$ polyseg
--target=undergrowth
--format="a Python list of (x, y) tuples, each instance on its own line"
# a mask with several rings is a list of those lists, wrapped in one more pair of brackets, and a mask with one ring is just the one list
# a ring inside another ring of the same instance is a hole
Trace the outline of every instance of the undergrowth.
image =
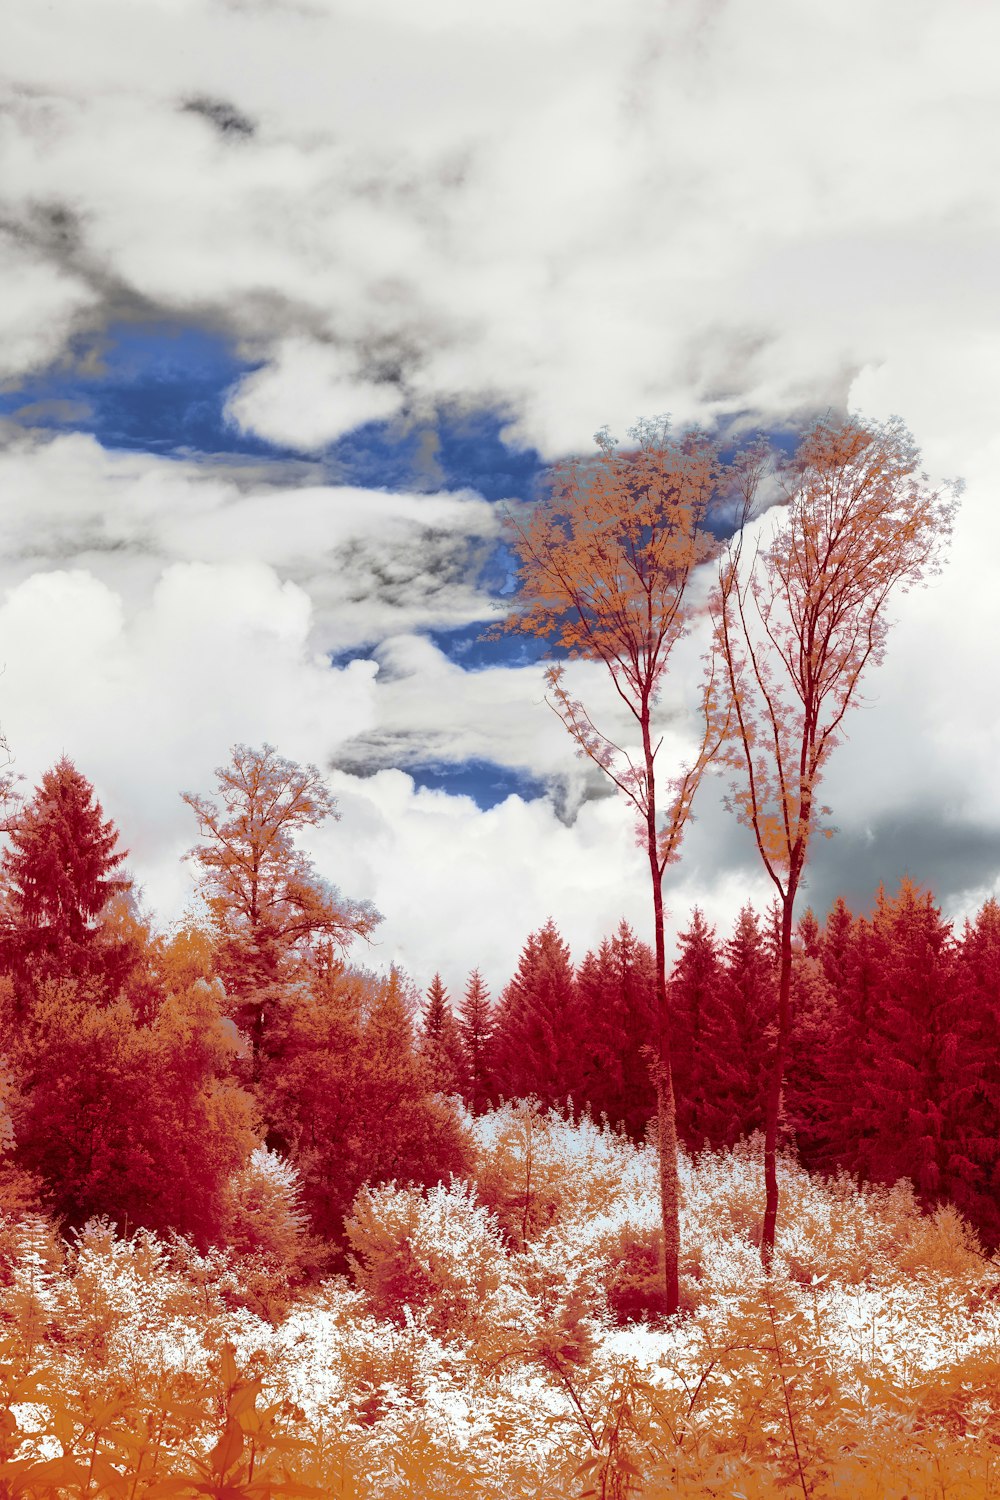
[[(755, 1243), (764, 1204), (759, 1142), (682, 1162), (683, 1316), (668, 1322), (658, 1316), (655, 1281), (657, 1206), (654, 1154), (597, 1125), (513, 1104), (468, 1123), (477, 1144), (476, 1180), (421, 1190), (393, 1184), (362, 1190), (346, 1227), (353, 1275), (305, 1279), (300, 1225), (267, 1227), (267, 1195), (254, 1188), (254, 1231), (229, 1248), (206, 1251), (94, 1220), (66, 1242), (40, 1217), (17, 1212), (0, 1217), (0, 1496), (218, 1497), (325, 1496), (340, 1500), (474, 1496), (486, 1500), (648, 1497), (856, 1497), (1000, 1500), (1000, 1276), (953, 1209), (922, 1215), (908, 1185), (861, 1191), (849, 1180), (813, 1181), (789, 1159), (781, 1164), (782, 1207), (774, 1275), (764, 1280)], [(295, 1247), (291, 1271), (274, 1260), (283, 1242)]]

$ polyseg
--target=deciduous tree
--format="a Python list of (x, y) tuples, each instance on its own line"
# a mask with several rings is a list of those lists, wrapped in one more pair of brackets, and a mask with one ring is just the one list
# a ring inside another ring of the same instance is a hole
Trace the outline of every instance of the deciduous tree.
[(633, 751), (596, 726), (585, 704), (570, 693), (562, 661), (550, 666), (547, 677), (554, 707), (582, 753), (599, 767), (631, 803), (650, 872), (654, 920), (658, 1021), (656, 1071), (665, 1294), (668, 1314), (678, 1310), (679, 1194), (676, 1127), (666, 977), (662, 885), (667, 866), (678, 857), (681, 837), (698, 786), (725, 727), (717, 712), (715, 670), (710, 663), (703, 694), (704, 730), (692, 761), (680, 774), (663, 778), (656, 763), (662, 742), (654, 723), (656, 705), (672, 649), (689, 627), (688, 584), (696, 567), (710, 556), (714, 545), (703, 524), (720, 481), (721, 467), (715, 445), (695, 431), (673, 440), (666, 420), (641, 422), (629, 432), (636, 446), (623, 452), (606, 430), (597, 435), (598, 457), (554, 466), (548, 493), (524, 521), (510, 518), (510, 541), (520, 566), (521, 596), (507, 626), (543, 637), (561, 656), (601, 662), (639, 738)]
[(334, 799), (316, 766), (301, 766), (278, 755), (270, 744), (257, 751), (239, 743), (233, 748), (231, 764), (217, 769), (217, 801), (187, 793), (182, 796), (198, 818), (202, 841), (191, 853), (202, 869), (202, 887), (219, 941), (219, 973), (237, 1004), (238, 1018), (249, 1028), (256, 1066), (266, 1039), (267, 1021), (287, 983), (314, 945), (325, 943), (344, 950), (355, 937), (368, 935), (380, 919), (370, 904), (347, 901), (319, 875), (294, 838), (303, 830), (338, 816)]
[(887, 639), (889, 598), (937, 569), (942, 543), (951, 528), (955, 495), (931, 487), (919, 469), (920, 456), (907, 429), (897, 418), (880, 425), (851, 416), (819, 420), (805, 433), (793, 458), (778, 471), (782, 501), (762, 524), (772, 532), (764, 543), (747, 539), (762, 470), (759, 460), (743, 465), (743, 519), (722, 562), (715, 602), (716, 643), (730, 706), (729, 760), (735, 774), (733, 800), (739, 819), (750, 828), (781, 907), (778, 1024), (767, 1097), (764, 1158), (767, 1197), (760, 1250), (765, 1269), (771, 1266), (778, 1209), (777, 1136), (789, 1028), (794, 907), (813, 835), (827, 810), (818, 804), (818, 788), (866, 669), (882, 660)]

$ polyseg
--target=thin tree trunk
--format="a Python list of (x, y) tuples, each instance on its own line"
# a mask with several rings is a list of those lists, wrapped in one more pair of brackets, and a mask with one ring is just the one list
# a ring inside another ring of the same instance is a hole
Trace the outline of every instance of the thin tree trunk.
[(670, 1034), (666, 982), (663, 898), (655, 837), (655, 805), (651, 794), (650, 803), (652, 811), (649, 852), (653, 890), (658, 1024), (658, 1040), (656, 1064), (657, 1112), (657, 1137), (659, 1164), (662, 1236), (660, 1271), (664, 1288), (667, 1317), (679, 1310), (679, 1266), (680, 1244), (678, 1152), (675, 1102), (672, 1080)]
[(795, 890), (790, 882), (782, 901), (782, 914), (780, 942), (778, 1010), (778, 1029), (766, 1102), (764, 1156), (765, 1184), (765, 1212), (760, 1246), (762, 1264), (765, 1274), (770, 1274), (773, 1258), (779, 1197), (777, 1174), (777, 1142), (789, 1026), (790, 1011), (792, 918)]

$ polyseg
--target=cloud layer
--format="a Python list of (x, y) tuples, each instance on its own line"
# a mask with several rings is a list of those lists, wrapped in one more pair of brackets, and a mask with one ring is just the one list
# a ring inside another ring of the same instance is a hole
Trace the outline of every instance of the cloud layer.
[[(965, 474), (968, 486), (947, 574), (901, 603), (889, 651), (827, 779), (841, 838), (817, 851), (812, 891), (865, 890), (909, 863), (958, 909), (996, 884), (998, 718), (988, 686), (998, 629), (995, 398), (999, 377), (997, 13), (974, 0), (804, 7), (791, 1), (597, 5), (596, 0), (472, 8), (460, 0), (153, 0), (9, 1), (0, 100), (0, 382), (101, 357), (93, 336), (114, 323), (173, 318), (232, 339), (246, 371), (223, 396), (232, 429), (310, 457), (369, 420), (421, 421), (445, 405), (500, 412), (512, 445), (535, 443), (546, 456), (588, 449), (594, 429), (670, 409), (678, 419), (783, 423), (831, 404), (908, 419), (934, 477)], [(510, 969), (525, 933), (552, 912), (584, 946), (626, 912), (644, 922), (644, 879), (626, 808), (596, 792), (543, 700), (539, 667), (464, 670), (421, 634), (492, 618), (484, 574), (499, 530), (496, 509), (472, 491), (404, 493), (323, 482), (309, 471), (104, 450), (93, 436), (31, 431), (46, 413), (28, 409), (0, 432), (1, 721), (30, 779), (67, 749), (119, 818), (151, 897), (177, 911), (187, 890), (176, 857), (191, 838), (176, 791), (204, 789), (232, 741), (272, 739), (284, 753), (332, 767), (346, 815), (323, 846), (333, 880), (384, 907), (383, 944), (425, 983), (436, 967)], [(673, 904), (700, 900), (720, 918), (761, 889), (752, 858), (711, 791), (691, 838)], [(491, 809), (417, 788), (404, 771), (430, 759), (491, 759), (549, 780), (556, 800)], [(598, 673), (579, 670), (601, 713), (613, 708)], [(698, 644), (664, 707), (679, 714)], [(430, 921), (429, 907), (455, 916), (449, 932)]]

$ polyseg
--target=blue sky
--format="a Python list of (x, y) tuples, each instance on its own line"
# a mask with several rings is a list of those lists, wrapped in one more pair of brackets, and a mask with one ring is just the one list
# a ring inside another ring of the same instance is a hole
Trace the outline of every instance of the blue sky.
[[(482, 642), (510, 583), (498, 525), (502, 503), (528, 500), (542, 466), (657, 413), (726, 430), (741, 423), (787, 439), (810, 414), (830, 407), (907, 420), (934, 480), (963, 475), (968, 485), (946, 573), (898, 603), (885, 664), (871, 676), (824, 788), (839, 834), (816, 854), (810, 896), (821, 906), (838, 890), (861, 902), (909, 869), (959, 915), (998, 887), (1000, 721), (986, 683), (999, 630), (996, 396), (1000, 375), (997, 50), (1000, 12), (846, 0), (833, 11), (768, 0), (752, 8), (684, 0), (654, 13), (642, 1), (516, 0), (491, 10), (448, 0), (271, 0), (265, 5), (8, 0), (0, 104), (0, 722), (29, 786), (65, 751), (75, 758), (120, 826), (147, 903), (167, 923), (191, 901), (190, 821), (179, 791), (208, 791), (233, 742), (269, 743), (327, 773), (343, 816), (310, 849), (325, 876), (384, 912), (375, 962), (400, 961), (422, 987), (438, 968), (454, 989), (475, 964), (500, 984), (528, 933), (553, 915), (579, 958), (624, 916), (648, 934), (646, 875), (627, 812), (583, 766), (544, 699), (543, 665), (530, 641)], [(721, 925), (769, 891), (715, 784), (705, 789), (667, 896), (674, 931), (697, 901)], [(663, 698), (666, 752), (679, 763), (692, 745), (686, 706), (702, 642), (692, 639)], [(625, 730), (598, 674), (580, 666), (574, 681), (612, 728)]]
[[(45, 431), (90, 433), (103, 447), (208, 463), (223, 456), (274, 463), (297, 460), (307, 464), (314, 481), (393, 491), (473, 490), (489, 501), (532, 498), (544, 465), (535, 448), (513, 451), (500, 437), (506, 417), (488, 409), (461, 410), (454, 402), (419, 424), (399, 421), (371, 422), (338, 438), (317, 454), (259, 439), (226, 418), (226, 396), (258, 366), (240, 357), (231, 337), (196, 325), (159, 321), (152, 323), (118, 323), (72, 341), (60, 362), (0, 391), (0, 414)], [(458, 764), (416, 757), (404, 765), (417, 785), (469, 796), (484, 810), (513, 795), (543, 796), (545, 782), (525, 771), (475, 756)], [(484, 640), (489, 622), (426, 631), (437, 648), (465, 670), (540, 660), (545, 648), (529, 639)], [(512, 558), (499, 541), (475, 581), (488, 593), (501, 597), (512, 588)], [(331, 662), (339, 667), (364, 654), (364, 646), (331, 653)]]

